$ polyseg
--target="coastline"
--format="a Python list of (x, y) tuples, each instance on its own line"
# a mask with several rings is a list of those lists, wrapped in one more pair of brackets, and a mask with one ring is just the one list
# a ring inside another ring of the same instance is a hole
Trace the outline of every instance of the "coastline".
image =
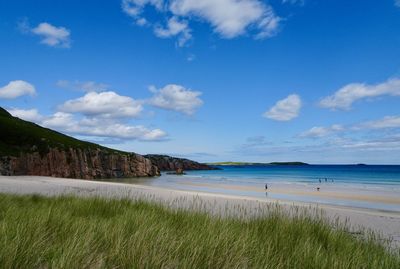
[[(391, 204), (400, 205), (400, 197), (392, 194), (388, 195), (383, 193), (374, 192), (374, 197), (367, 193), (361, 194), (355, 194), (349, 191), (339, 187), (333, 186), (322, 186), (320, 191), (316, 191), (316, 186), (312, 186), (300, 188), (294, 184), (289, 185), (281, 183), (273, 183), (268, 185), (271, 187), (268, 189), (268, 193), (299, 195), (334, 198), (337, 199), (345, 199), (362, 201), (380, 203), (386, 203)], [(261, 187), (235, 185), (221, 184), (201, 183), (185, 182), (180, 184), (193, 186), (220, 189), (224, 189), (242, 191), (246, 192), (247, 191), (265, 193), (266, 191)]]
[(213, 214), (232, 216), (241, 215), (247, 217), (256, 217), (265, 214), (267, 208), (276, 204), (289, 211), (295, 207), (314, 212), (322, 210), (327, 218), (332, 222), (337, 221), (348, 224), (352, 231), (356, 232), (362, 228), (372, 230), (380, 234), (386, 239), (393, 238), (392, 245), (400, 247), (400, 212), (388, 211), (312, 203), (298, 202), (273, 199), (268, 197), (262, 198), (211, 193), (199, 191), (190, 191), (167, 189), (158, 187), (114, 182), (81, 180), (64, 178), (58, 178), (31, 176), (0, 176), (0, 192), (14, 194), (38, 194), (47, 196), (74, 195), (87, 197), (92, 196), (98, 196), (108, 198), (126, 198), (136, 200), (141, 199), (160, 203), (168, 207), (190, 208), (194, 206), (200, 210)]

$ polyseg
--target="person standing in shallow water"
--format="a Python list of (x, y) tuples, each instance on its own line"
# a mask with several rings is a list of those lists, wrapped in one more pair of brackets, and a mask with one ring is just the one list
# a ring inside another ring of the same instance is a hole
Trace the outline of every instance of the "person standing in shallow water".
[(268, 188), (268, 185), (266, 183), (265, 185), (265, 190), (269, 189)]

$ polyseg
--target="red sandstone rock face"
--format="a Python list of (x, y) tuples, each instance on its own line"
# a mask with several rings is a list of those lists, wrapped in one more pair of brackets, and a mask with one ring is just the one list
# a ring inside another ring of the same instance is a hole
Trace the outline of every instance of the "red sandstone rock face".
[(23, 153), (18, 157), (3, 157), (0, 161), (0, 173), (3, 175), (30, 175), (88, 179), (92, 179), (109, 178), (158, 176), (160, 174), (158, 168), (149, 160), (140, 155), (134, 153), (130, 154), (112, 153), (99, 149), (95, 150), (85, 149), (70, 149), (65, 151), (54, 148), (41, 156), (38, 152), (32, 153)]

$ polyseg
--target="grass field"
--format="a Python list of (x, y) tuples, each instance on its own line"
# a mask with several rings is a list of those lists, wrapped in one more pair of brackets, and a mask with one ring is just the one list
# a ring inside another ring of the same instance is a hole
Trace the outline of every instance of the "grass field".
[(168, 209), (155, 204), (125, 200), (108, 200), (97, 198), (81, 198), (71, 197), (45, 198), (37, 195), (28, 196), (0, 195), (0, 268), (7, 268), (400, 268), (400, 253), (390, 253), (374, 236), (354, 237), (342, 226), (334, 229), (322, 219), (313, 219), (303, 214), (290, 218), (278, 210), (266, 217), (255, 219), (231, 218), (219, 218), (200, 213)]

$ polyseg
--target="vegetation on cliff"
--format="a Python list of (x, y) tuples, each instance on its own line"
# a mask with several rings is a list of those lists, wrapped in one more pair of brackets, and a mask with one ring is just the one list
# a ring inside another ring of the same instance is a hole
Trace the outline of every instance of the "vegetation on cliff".
[(7, 156), (19, 156), (21, 152), (25, 153), (34, 152), (38, 152), (41, 154), (45, 154), (52, 148), (67, 149), (71, 148), (76, 149), (90, 149), (94, 150), (99, 149), (105, 150), (111, 153), (119, 154), (124, 152), (103, 147), (97, 144), (79, 140), (47, 128), (42, 127), (36, 124), (14, 117), (5, 110), (0, 107), (0, 124), (1, 128), (0, 137), (0, 155)]
[(17, 196), (0, 194), (0, 263), (2, 268), (300, 268), (400, 268), (400, 253), (389, 253), (376, 237), (356, 238), (343, 227), (332, 228), (322, 219), (315, 219), (302, 215), (292, 218), (279, 211), (274, 212), (268, 217), (255, 219), (221, 218), (188, 211), (167, 209), (155, 204), (125, 200), (108, 200), (97, 198), (78, 198), (70, 197), (46, 198), (39, 196)]
[(148, 154), (143, 156), (151, 160), (153, 164), (154, 164), (162, 171), (175, 171), (179, 169), (188, 170), (217, 170), (218, 168), (205, 164), (193, 161), (188, 159), (172, 157), (167, 155)]
[(12, 116), (5, 110), (0, 107), (0, 174), (5, 175), (32, 175), (77, 178), (85, 179), (108, 178), (155, 176), (159, 175), (159, 169), (149, 160), (138, 154), (119, 151), (101, 146), (93, 143), (82, 141), (24, 120)]

